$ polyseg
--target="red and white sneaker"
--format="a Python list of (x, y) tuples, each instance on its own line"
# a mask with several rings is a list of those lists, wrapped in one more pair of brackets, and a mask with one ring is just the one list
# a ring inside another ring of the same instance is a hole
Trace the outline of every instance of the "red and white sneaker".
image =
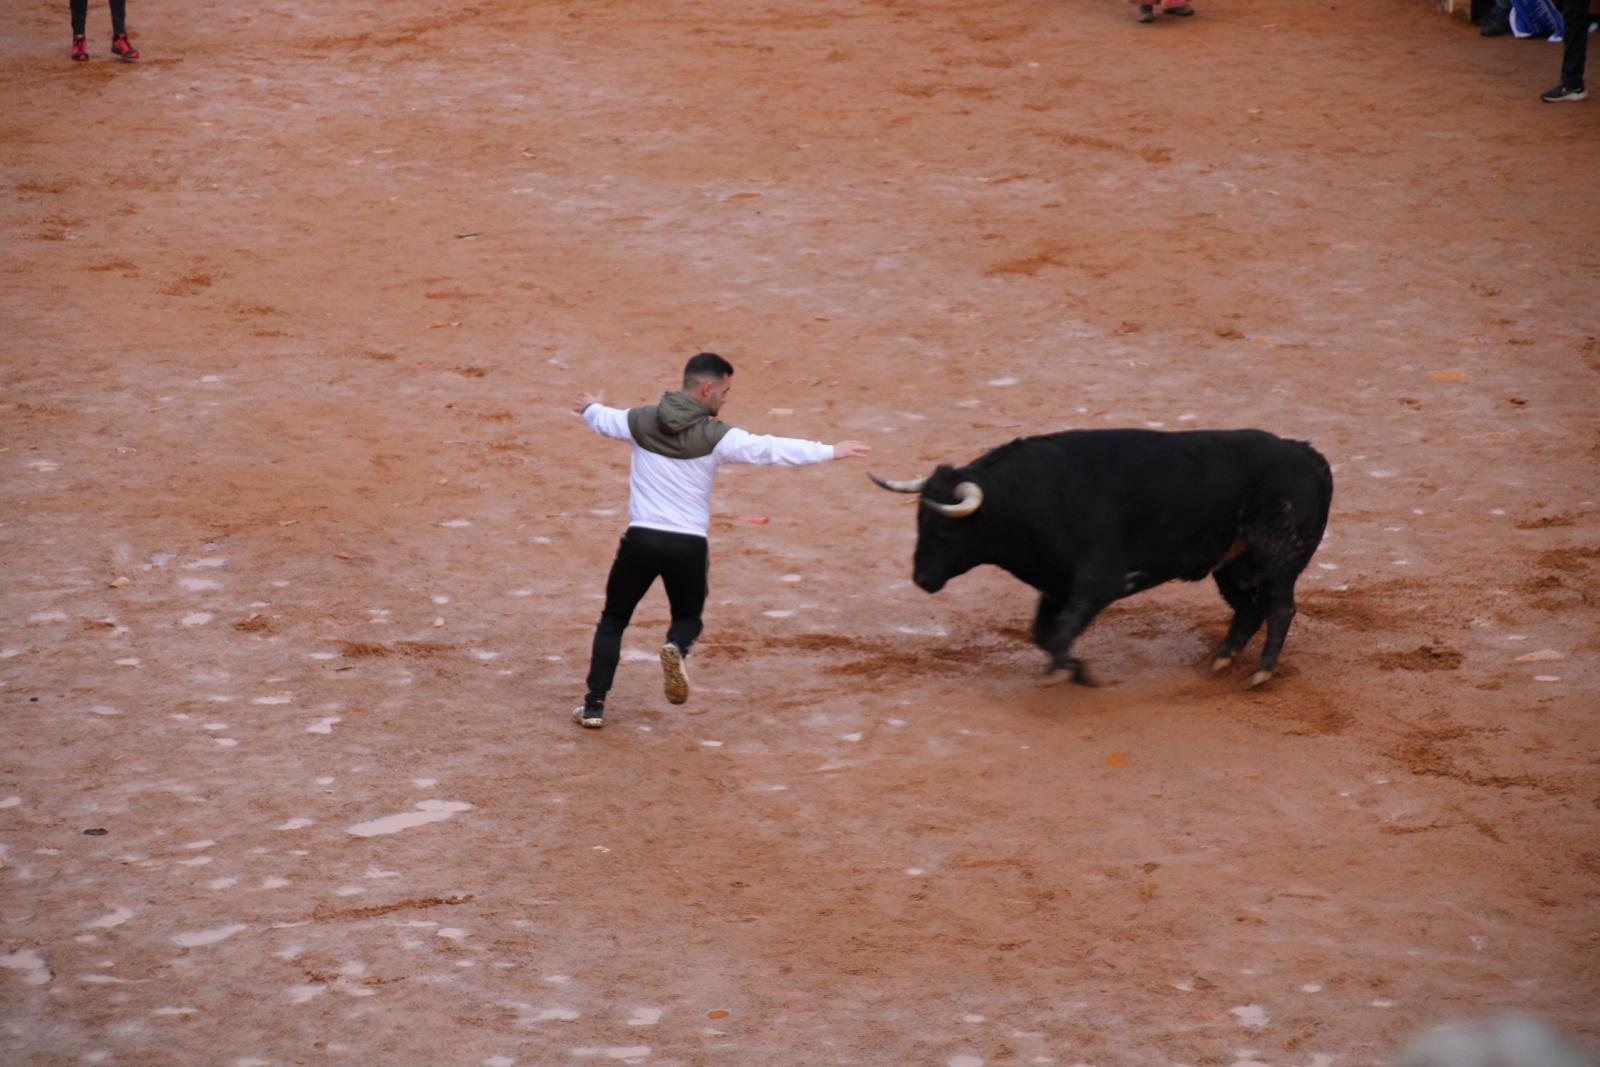
[(70, 55), (72, 60), (80, 62), (86, 61), (90, 58), (88, 53), (85, 35), (73, 35)]
[(123, 33), (114, 36), (111, 47), (111, 52), (125, 62), (135, 62), (139, 60), (141, 54), (132, 45), (127, 35)]

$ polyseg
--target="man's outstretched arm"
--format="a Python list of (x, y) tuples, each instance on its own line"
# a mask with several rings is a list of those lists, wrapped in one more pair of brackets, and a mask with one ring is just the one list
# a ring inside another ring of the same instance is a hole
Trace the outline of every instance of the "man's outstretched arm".
[(609, 437), (625, 440), (632, 440), (628, 426), (626, 410), (606, 406), (603, 402), (603, 394), (584, 394), (576, 404), (574, 409), (594, 432)]
[(835, 445), (795, 438), (752, 434), (733, 427), (718, 445), (716, 453), (722, 461), (753, 465), (800, 466), (836, 459), (858, 458), (869, 453), (871, 448), (860, 441), (842, 441)]

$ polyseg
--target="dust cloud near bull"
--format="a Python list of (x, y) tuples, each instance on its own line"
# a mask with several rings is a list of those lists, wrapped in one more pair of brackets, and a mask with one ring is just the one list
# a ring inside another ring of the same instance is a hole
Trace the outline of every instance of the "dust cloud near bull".
[(1287, 440), (1261, 430), (1166, 432), (1130, 429), (1069, 431), (1014, 440), (957, 469), (943, 464), (925, 478), (897, 481), (870, 476), (883, 489), (921, 495), (913, 577), (919, 587), (934, 594), (953, 578), (983, 564), (999, 566), (1042, 593), (1033, 626), (1034, 641), (1050, 655), (1047, 678), (1097, 684), (1085, 663), (1071, 654), (1074, 642), (1106, 605), (1171, 580), (1199, 581), (1210, 574), (1235, 614), (1212, 660), (1213, 671), (1223, 670), (1265, 622), (1268, 631), (1259, 664), (1247, 683), (1253, 687), (1273, 677), (1295, 609), (1294, 585), (1319, 546), (1328, 517), (1333, 487), (1331, 471), (1324, 457), (1307, 443)]

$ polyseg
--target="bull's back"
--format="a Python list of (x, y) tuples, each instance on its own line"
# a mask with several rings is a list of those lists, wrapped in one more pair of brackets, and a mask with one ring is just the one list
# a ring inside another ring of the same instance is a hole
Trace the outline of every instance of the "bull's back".
[(1326, 462), (1308, 443), (1288, 440), (1260, 430), (1162, 432), (1149, 430), (1076, 430), (1032, 439), (1057, 454), (1054, 466), (1099, 498), (1121, 501), (1141, 512), (1159, 511), (1177, 505), (1198, 514), (1224, 507), (1242, 497), (1253, 486), (1267, 482), (1332, 486)]
[(1156, 580), (1203, 577), (1237, 546), (1243, 513), (1254, 507), (1280, 508), (1285, 501), (1320, 536), (1331, 495), (1331, 474), (1324, 458), (1309, 445), (1257, 430), (1163, 432), (1144, 430), (1074, 430), (1032, 439), (1040, 461), (1031, 465), (1054, 484), (1052, 511), (1071, 518), (1074, 554), (1112, 546), (1128, 567)]

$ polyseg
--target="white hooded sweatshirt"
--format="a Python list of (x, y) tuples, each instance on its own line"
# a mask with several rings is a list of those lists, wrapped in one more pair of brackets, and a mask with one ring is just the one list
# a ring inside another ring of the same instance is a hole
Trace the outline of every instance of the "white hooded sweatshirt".
[(629, 511), (631, 526), (706, 537), (709, 529), (711, 494), (716, 471), (726, 463), (795, 467), (833, 460), (833, 445), (802, 439), (753, 434), (738, 428), (729, 428), (709, 454), (689, 459), (672, 458), (642, 447), (629, 430), (628, 410), (592, 403), (581, 412), (584, 422), (597, 434), (632, 442)]

